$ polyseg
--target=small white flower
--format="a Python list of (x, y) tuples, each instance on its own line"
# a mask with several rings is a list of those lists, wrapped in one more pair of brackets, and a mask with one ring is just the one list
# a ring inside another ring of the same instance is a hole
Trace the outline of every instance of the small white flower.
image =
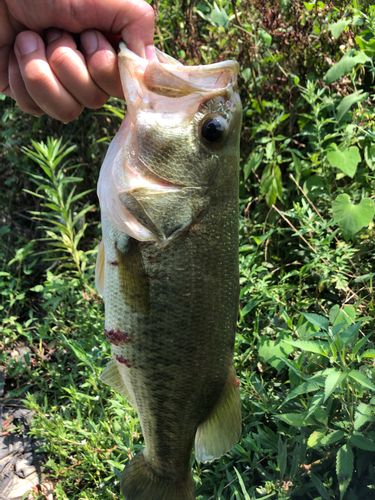
[(84, 438), (81, 442), (82, 445), (85, 445), (87, 442), (86, 438), (85, 440)]
[(116, 479), (114, 482), (115, 487), (117, 485), (118, 481)]
[(92, 351), (98, 350), (98, 349), (95, 345), (92, 349)]
[(99, 400), (99, 395), (98, 395), (94, 398), (97, 400)]
[(98, 486), (101, 488), (103, 488), (104, 484), (105, 483), (102, 483)]

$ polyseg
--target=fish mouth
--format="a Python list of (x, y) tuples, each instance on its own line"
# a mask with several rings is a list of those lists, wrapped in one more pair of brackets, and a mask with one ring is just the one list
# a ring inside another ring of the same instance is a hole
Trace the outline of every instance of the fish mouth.
[(169, 114), (181, 114), (191, 116), (197, 111), (202, 102), (221, 96), (227, 98), (237, 89), (237, 76), (239, 72), (239, 64), (233, 60), (225, 61), (208, 65), (184, 66), (180, 62), (156, 49), (157, 60), (150, 61), (138, 56), (128, 49), (122, 40), (119, 46), (119, 68), (125, 96), (129, 111), (132, 116), (133, 124), (136, 120), (135, 114), (137, 110), (161, 113), (167, 108)]

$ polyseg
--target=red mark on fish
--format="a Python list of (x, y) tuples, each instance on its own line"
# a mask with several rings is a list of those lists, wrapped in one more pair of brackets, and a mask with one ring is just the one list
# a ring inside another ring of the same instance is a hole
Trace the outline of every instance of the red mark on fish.
[(131, 342), (131, 340), (128, 333), (123, 331), (112, 329), (104, 328), (104, 332), (109, 342), (115, 345), (119, 345), (120, 342), (129, 343)]
[(122, 356), (115, 354), (116, 360), (121, 363), (125, 364), (129, 369), (131, 366), (128, 360), (127, 360)]
[(113, 266), (118, 266), (118, 262), (116, 261), (109, 261), (109, 264)]

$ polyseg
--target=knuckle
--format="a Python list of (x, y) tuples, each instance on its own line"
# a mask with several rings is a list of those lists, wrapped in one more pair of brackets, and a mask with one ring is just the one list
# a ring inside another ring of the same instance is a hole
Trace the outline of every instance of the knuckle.
[(155, 14), (154, 10), (152, 6), (146, 3), (145, 3), (143, 7), (143, 10), (137, 21), (138, 23), (141, 22), (143, 26), (144, 25), (152, 25), (154, 24)]
[(26, 85), (34, 88), (38, 88), (50, 79), (50, 75), (47, 69), (36, 61), (27, 65), (26, 66), (24, 72), (24, 80)]
[(47, 59), (50, 65), (54, 70), (58, 70), (60, 68), (65, 68), (70, 65), (69, 55), (66, 50), (63, 49), (65, 48), (60, 47), (50, 51), (47, 51)]

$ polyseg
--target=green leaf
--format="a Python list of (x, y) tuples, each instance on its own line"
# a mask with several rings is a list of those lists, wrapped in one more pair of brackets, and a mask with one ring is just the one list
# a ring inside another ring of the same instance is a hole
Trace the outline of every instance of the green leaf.
[(375, 145), (371, 145), (369, 146), (367, 145), (364, 150), (364, 155), (367, 166), (373, 171), (375, 170)]
[(373, 200), (366, 198), (362, 199), (358, 205), (354, 205), (350, 201), (349, 195), (345, 194), (340, 194), (333, 203), (332, 210), (334, 219), (340, 228), (345, 239), (348, 240), (357, 233), (360, 229), (369, 225), (373, 218), (375, 213), (375, 209)]
[(283, 479), (285, 473), (287, 462), (287, 440), (283, 441), (282, 436), (283, 435), (279, 434), (278, 445), (278, 454), (277, 458), (280, 471), (280, 479)]
[(367, 99), (367, 98), (369, 94), (365, 93), (361, 90), (360, 90), (343, 98), (340, 102), (336, 109), (337, 117), (338, 122), (340, 122), (352, 105), (361, 101)]
[(256, 152), (251, 153), (244, 167), (244, 180), (246, 181), (248, 178), (252, 170), (254, 170), (254, 173), (261, 163), (263, 158), (263, 152), (264, 151), (256, 153)]
[(348, 376), (357, 382), (362, 386), (368, 389), (375, 391), (375, 386), (369, 379), (366, 375), (362, 373), (357, 370), (350, 370), (352, 371), (348, 372)]
[(352, 477), (353, 471), (353, 467), (354, 459), (352, 450), (349, 445), (345, 444), (339, 450), (337, 454), (336, 461), (336, 471), (339, 485), (340, 493), (340, 500), (342, 499), (346, 490), (350, 483)]
[(313, 2), (311, 3), (307, 2), (303, 2), (306, 8), (309, 12), (315, 7), (315, 3)]
[(357, 430), (366, 423), (373, 420), (372, 414), (372, 410), (371, 406), (364, 403), (360, 403), (357, 408), (355, 414), (354, 429)]
[(357, 146), (352, 146), (341, 151), (337, 148), (336, 144), (331, 144), (331, 149), (327, 153), (327, 159), (331, 166), (338, 168), (345, 174), (352, 178), (353, 178), (357, 170), (357, 166), (361, 160), (361, 157)]
[(38, 285), (37, 285), (30, 289), (30, 291), (39, 292), (43, 291), (44, 287), (44, 286), (40, 284)]
[(289, 341), (283, 340), (287, 343), (302, 350), (312, 352), (326, 356), (328, 356), (329, 346), (328, 342), (322, 341)]
[(347, 26), (351, 24), (351, 20), (346, 20), (340, 19), (340, 20), (328, 26), (328, 29), (334, 38), (336, 39), (340, 36)]
[(311, 473), (310, 475), (311, 481), (314, 486), (317, 490), (318, 492), (324, 500), (331, 500), (331, 497), (328, 492), (326, 488), (319, 478), (313, 474)]
[(330, 309), (329, 316), (329, 320), (333, 327), (334, 326), (345, 321), (348, 324), (354, 323), (355, 319), (355, 308), (352, 306), (344, 306), (342, 310), (339, 305), (335, 305)]
[(301, 427), (306, 426), (312, 425), (316, 424), (312, 417), (307, 417), (307, 413), (285, 413), (287, 414), (275, 415), (275, 418), (279, 419), (283, 421), (289, 425)]
[(279, 358), (285, 357), (287, 358), (294, 350), (293, 348), (283, 343), (287, 340), (292, 339), (292, 337), (285, 333), (279, 333), (275, 342), (271, 341), (267, 335), (263, 335), (260, 340), (258, 344), (258, 353), (263, 362), (270, 364), (274, 368), (279, 371), (285, 366), (283, 361)]
[[(314, 414), (318, 408), (321, 408), (321, 405), (323, 401), (324, 395), (322, 391), (320, 391), (314, 395), (311, 400), (310, 405), (308, 412), (308, 416), (310, 416)], [(322, 376), (323, 380), (325, 379)]]
[(235, 466), (234, 469), (236, 473), (242, 490), (245, 500), (251, 500), (249, 496), (245, 485), (242, 477), (238, 470), (237, 470)]
[(260, 29), (259, 31), (258, 29), (258, 34), (259, 34), (264, 44), (269, 48), (272, 43), (272, 36), (268, 33), (262, 29)]
[(375, 39), (373, 38), (367, 41), (362, 38), (356, 35), (355, 39), (358, 44), (360, 48), (365, 54), (371, 58), (374, 57), (375, 51)]
[(329, 322), (328, 319), (323, 316), (313, 313), (302, 313), (305, 318), (312, 324), (326, 331), (327, 331), (329, 326)]
[(261, 302), (261, 299), (253, 299), (244, 306), (242, 310), (240, 310), (240, 314), (242, 318), (243, 318)]
[(212, 9), (210, 16), (212, 21), (212, 22), (219, 26), (223, 27), (227, 30), (229, 23), (229, 19), (227, 14), (225, 10), (222, 8), (220, 10), (217, 8)]
[(310, 447), (314, 447), (318, 445), (318, 444), (325, 435), (327, 431), (324, 429), (325, 430), (320, 430), (312, 432), (307, 441), (307, 446)]
[(329, 374), (326, 378), (324, 394), (324, 403), (327, 399), (332, 393), (341, 383), (345, 378), (346, 376), (346, 372), (341, 372), (337, 370), (335, 370), (335, 371)]
[(345, 436), (345, 432), (341, 430), (337, 430), (328, 434), (322, 438), (318, 444), (320, 446), (329, 446), (341, 440)]
[(369, 349), (367, 350), (362, 354), (361, 359), (364, 358), (374, 358), (375, 356), (375, 350), (373, 349)]
[(372, 331), (371, 333), (364, 337), (356, 343), (354, 347), (353, 346), (352, 355), (354, 355), (355, 356), (365, 344), (370, 336), (372, 335)]
[(325, 381), (325, 377), (317, 377), (301, 384), (292, 390), (287, 396), (280, 407), (280, 408), (289, 401), (299, 395), (308, 393), (314, 391), (319, 390), (320, 387), (324, 385)]
[(70, 339), (68, 340), (62, 333), (61, 336), (64, 341), (72, 350), (78, 359), (90, 367), (93, 372), (95, 371), (94, 365), (93, 364), (92, 359), (77, 341)]
[(295, 170), (295, 174), (297, 182), (298, 184), (299, 182), (301, 177), (302, 169), (302, 164), (300, 159), (298, 155), (293, 151), (292, 152), (292, 157)]
[(375, 451), (375, 443), (358, 432), (353, 432), (353, 434), (349, 437), (349, 441), (355, 446), (358, 448), (369, 451)]
[(324, 77), (325, 81), (328, 85), (336, 81), (352, 70), (356, 66), (359, 64), (363, 64), (371, 60), (367, 55), (361, 52), (356, 55), (356, 50), (350, 49), (340, 60), (340, 61), (330, 68)]
[(349, 326), (345, 331), (341, 333), (339, 337), (341, 345), (345, 347), (346, 346), (350, 344), (353, 345), (356, 343), (361, 324), (361, 321)]

